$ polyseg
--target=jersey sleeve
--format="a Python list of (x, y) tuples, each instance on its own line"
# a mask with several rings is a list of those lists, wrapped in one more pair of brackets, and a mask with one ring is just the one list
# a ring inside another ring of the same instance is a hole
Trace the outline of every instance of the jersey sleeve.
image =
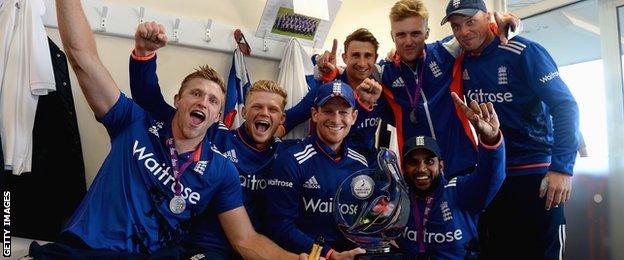
[(502, 133), (499, 142), (492, 146), (485, 145), (480, 141), (478, 153), (478, 164), (474, 171), (470, 174), (451, 179), (447, 185), (448, 186), (456, 185), (458, 200), (460, 207), (465, 210), (475, 213), (479, 213), (489, 205), (502, 185), (505, 178), (505, 151)]
[(222, 176), (220, 188), (220, 191), (216, 193), (217, 197), (216, 195), (214, 202), (215, 211), (219, 214), (243, 206), (242, 190), (237, 170), (234, 165), (230, 160), (223, 158), (223, 165), (222, 170), (218, 174)]
[(117, 101), (109, 111), (103, 116), (97, 120), (102, 123), (105, 127), (111, 139), (118, 135), (118, 134), (131, 125), (135, 122), (142, 120), (145, 120), (146, 114), (144, 110), (137, 105), (130, 99), (121, 92)]
[(552, 150), (552, 156), (550, 170), (572, 175), (579, 143), (578, 139), (579, 129), (579, 113), (578, 106), (575, 100), (567, 86), (561, 78), (556, 64), (552, 58), (544, 48), (538, 44), (534, 43), (527, 46), (522, 53), (522, 65), (525, 72), (528, 84), (535, 94), (548, 106), (548, 110), (552, 118), (554, 133), (554, 144)]
[(138, 56), (131, 55), (129, 62), (130, 88), (133, 100), (158, 120), (166, 120), (171, 119), (176, 110), (166, 102), (161, 92), (156, 72), (157, 66), (156, 62), (157, 58), (157, 55), (145, 60), (140, 60)]
[(309, 252), (314, 242), (312, 238), (305, 234), (295, 225), (295, 221), (298, 217), (299, 205), (301, 196), (300, 171), (292, 154), (287, 151), (276, 158), (273, 169), (267, 178), (268, 185), (264, 193), (267, 205), (266, 214), (267, 224), (267, 235), (287, 250), (296, 253)]
[(47, 95), (48, 93), (56, 90), (56, 86), (53, 67), (50, 57), (50, 51), (46, 32), (42, 22), (42, 17), (45, 12), (45, 7), (41, 1), (29, 1), (25, 3), (25, 14), (22, 14), (27, 21), (20, 27), (23, 31), (22, 34), (25, 39), (27, 47), (21, 47), (28, 49), (23, 53), (27, 54), (26, 61), (22, 61), (28, 68), (28, 74), (30, 85), (31, 94), (36, 96), (43, 95)]
[(313, 86), (303, 98), (294, 106), (285, 111), (286, 117), (285, 121), (284, 126), (287, 132), (293, 129), (293, 128), (309, 119), (311, 114), (311, 109), (314, 105), (314, 101), (319, 86)]

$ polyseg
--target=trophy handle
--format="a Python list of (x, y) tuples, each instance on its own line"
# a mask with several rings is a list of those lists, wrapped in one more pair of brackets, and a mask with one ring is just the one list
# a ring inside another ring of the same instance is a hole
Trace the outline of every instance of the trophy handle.
[[(388, 177), (390, 185), (394, 184), (397, 185), (404, 190), (408, 191), (407, 185), (405, 181), (402, 173), (399, 166), (396, 154), (392, 151), (386, 148), (381, 148), (377, 156), (377, 161), (379, 166)], [(394, 188), (393, 186), (388, 188)]]

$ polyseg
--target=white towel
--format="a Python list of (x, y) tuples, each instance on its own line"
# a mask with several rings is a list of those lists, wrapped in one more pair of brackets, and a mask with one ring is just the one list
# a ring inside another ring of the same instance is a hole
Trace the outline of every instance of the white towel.
[[(300, 100), (305, 96), (309, 89), (306, 80), (306, 75), (312, 75), (314, 72), (314, 67), (311, 61), (311, 57), (304, 49), (296, 38), (292, 38), (287, 45), (280, 63), (280, 72), (278, 78), (278, 83), (287, 91), (288, 95), (287, 103), (286, 107), (287, 109), (299, 103)], [(299, 125), (291, 130), (284, 138), (287, 139), (301, 139), (307, 137), (309, 132), (309, 122), (306, 122)]]

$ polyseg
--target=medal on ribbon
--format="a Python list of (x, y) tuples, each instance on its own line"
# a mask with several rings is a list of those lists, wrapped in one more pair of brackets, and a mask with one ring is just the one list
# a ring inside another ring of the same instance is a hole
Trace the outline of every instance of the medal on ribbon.
[(174, 214), (181, 214), (186, 208), (186, 202), (183, 196), (181, 195), (182, 193), (181, 177), (184, 172), (192, 162), (196, 162), (199, 160), (201, 151), (202, 144), (200, 143), (192, 155), (182, 166), (178, 166), (178, 155), (175, 149), (175, 146), (173, 138), (169, 138), (166, 142), (170, 152), (171, 158), (172, 167), (174, 178), (174, 194), (173, 198), (169, 202), (169, 207), (170, 211)]
[(181, 213), (185, 210), (186, 206), (186, 203), (184, 198), (180, 195), (175, 195), (170, 201), (169, 203), (169, 207), (172, 213), (176, 214), (180, 214)]

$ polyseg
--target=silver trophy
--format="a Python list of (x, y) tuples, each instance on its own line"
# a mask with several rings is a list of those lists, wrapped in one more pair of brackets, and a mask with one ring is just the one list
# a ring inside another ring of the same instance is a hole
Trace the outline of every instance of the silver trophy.
[(409, 217), (410, 203), (407, 186), (400, 171), (396, 154), (388, 149), (382, 148), (377, 157), (378, 167), (374, 169), (368, 169), (357, 171), (344, 180), (339, 186), (334, 199), (334, 216), (339, 227), (346, 237), (367, 251), (367, 254), (382, 254), (390, 252), (390, 241), (399, 236), (406, 224)]

